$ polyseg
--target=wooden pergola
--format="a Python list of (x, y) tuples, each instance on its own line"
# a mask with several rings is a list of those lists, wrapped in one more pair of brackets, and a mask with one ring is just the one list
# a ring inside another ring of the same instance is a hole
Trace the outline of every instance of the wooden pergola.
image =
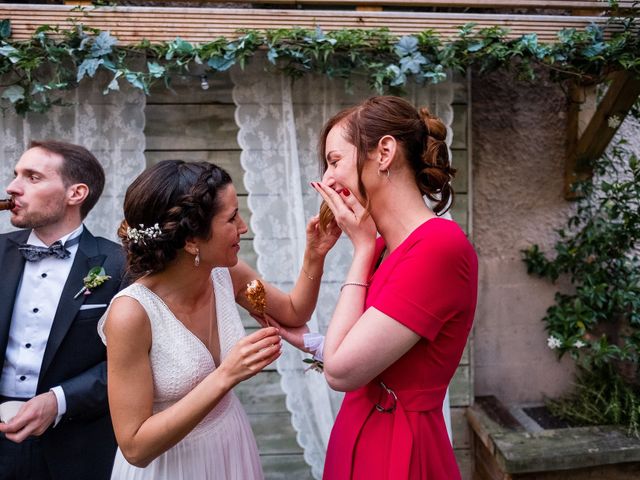
[[(445, 38), (455, 34), (458, 26), (474, 22), (478, 28), (497, 26), (509, 28), (509, 39), (535, 32), (541, 42), (554, 42), (559, 31), (565, 28), (583, 29), (592, 24), (603, 26), (606, 35), (612, 33), (616, 27), (607, 23), (610, 16), (619, 14), (636, 15), (638, 10), (633, 1), (619, 1), (617, 11), (611, 11), (608, 2), (599, 0), (564, 1), (556, 0), (541, 1), (531, 0), (510, 1), (496, 0), (481, 2), (466, 0), (416, 0), (259, 0), (248, 2), (233, 0), (224, 3), (250, 8), (226, 8), (212, 7), (210, 2), (203, 2), (203, 7), (166, 7), (164, 1), (153, 7), (93, 7), (82, 1), (69, 2), (65, 5), (0, 4), (0, 18), (11, 19), (13, 40), (28, 40), (40, 25), (57, 25), (63, 28), (71, 28), (77, 23), (109, 31), (124, 45), (137, 43), (144, 39), (153, 42), (169, 41), (178, 37), (191, 42), (200, 43), (223, 37), (230, 39), (237, 38), (239, 29), (320, 28), (326, 31), (350, 28), (359, 29), (388, 28), (391, 33), (399, 36), (415, 34), (430, 29)], [(640, 80), (626, 72), (616, 72), (603, 99), (596, 104), (594, 86), (576, 83), (572, 86), (565, 175), (566, 197), (572, 197), (571, 186), (575, 181), (590, 176), (589, 161), (601, 155), (640, 93)], [(79, 3), (85, 8), (77, 9)]]
[[(509, 38), (516, 38), (529, 33), (536, 33), (541, 41), (552, 42), (560, 30), (566, 28), (582, 29), (591, 24), (605, 26), (608, 18), (602, 1), (494, 1), (481, 3), (482, 9), (478, 9), (479, 2), (465, 1), (408, 1), (300, 0), (269, 0), (249, 3), (256, 8), (166, 7), (86, 7), (80, 10), (71, 5), (0, 5), (0, 15), (12, 21), (13, 39), (28, 39), (38, 26), (45, 24), (70, 27), (74, 21), (110, 32), (124, 45), (138, 42), (144, 39), (154, 42), (173, 40), (176, 36), (192, 42), (206, 42), (218, 37), (236, 38), (240, 29), (314, 28), (319, 25), (326, 31), (349, 28), (360, 29), (388, 28), (391, 33), (398, 35), (409, 35), (431, 29), (445, 38), (455, 34), (458, 26), (474, 22), (479, 28), (497, 26), (509, 28)], [(278, 4), (279, 8), (264, 8), (263, 4)], [(630, 6), (633, 2), (622, 1), (621, 6)], [(244, 2), (235, 1), (224, 4), (249, 4)], [(506, 14), (507, 8), (519, 12)], [(454, 11), (442, 11), (445, 6)], [(613, 26), (605, 30), (611, 34)]]

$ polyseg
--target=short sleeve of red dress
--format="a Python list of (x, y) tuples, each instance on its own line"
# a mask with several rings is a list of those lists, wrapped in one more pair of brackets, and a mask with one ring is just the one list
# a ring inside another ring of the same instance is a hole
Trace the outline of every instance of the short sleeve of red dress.
[(445, 323), (453, 319), (465, 320), (469, 318), (469, 309), (475, 305), (476, 290), (474, 279), (477, 275), (477, 260), (473, 248), (460, 228), (455, 222), (443, 219), (432, 219), (417, 228), (385, 261), (391, 263), (380, 281), (384, 282), (370, 305), (399, 322), (426, 339), (433, 341)]

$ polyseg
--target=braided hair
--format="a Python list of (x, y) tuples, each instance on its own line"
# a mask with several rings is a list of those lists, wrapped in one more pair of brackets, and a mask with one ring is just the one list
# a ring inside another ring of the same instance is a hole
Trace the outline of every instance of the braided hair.
[[(225, 170), (213, 164), (205, 162), (187, 162), (180, 160), (165, 160), (151, 167), (140, 174), (127, 189), (124, 202), (124, 219), (120, 226), (118, 233), (126, 252), (128, 273), (134, 280), (146, 274), (162, 271), (177, 255), (178, 251), (184, 247), (188, 238), (198, 237), (206, 240), (212, 236), (211, 225), (212, 219), (220, 209), (220, 191), (231, 183), (231, 178)], [(159, 226), (160, 234), (134, 238), (126, 233), (132, 228), (147, 228), (155, 225)]]

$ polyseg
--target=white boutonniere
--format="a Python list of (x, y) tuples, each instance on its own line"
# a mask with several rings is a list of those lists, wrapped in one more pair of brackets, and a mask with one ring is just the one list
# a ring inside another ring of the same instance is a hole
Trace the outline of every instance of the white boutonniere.
[(75, 294), (74, 299), (78, 298), (81, 294), (88, 295), (91, 293), (91, 290), (96, 288), (111, 278), (111, 276), (107, 275), (103, 267), (97, 266), (90, 269), (88, 273), (83, 279), (83, 287)]

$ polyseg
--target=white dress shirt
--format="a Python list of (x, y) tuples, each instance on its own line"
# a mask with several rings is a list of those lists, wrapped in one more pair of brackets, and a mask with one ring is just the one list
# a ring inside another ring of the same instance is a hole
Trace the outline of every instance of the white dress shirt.
[[(10, 326), (8, 343), (0, 381), (0, 395), (19, 398), (31, 398), (35, 396), (43, 358), (53, 322), (63, 289), (71, 270), (78, 247), (77, 243), (67, 248), (71, 255), (65, 259), (48, 256), (36, 262), (26, 262), (15, 300)], [(57, 424), (66, 410), (66, 399), (61, 386), (51, 388), (57, 399), (58, 411)], [(82, 234), (83, 225), (59, 239), (63, 243)], [(32, 245), (47, 247), (32, 230), (27, 242)]]

